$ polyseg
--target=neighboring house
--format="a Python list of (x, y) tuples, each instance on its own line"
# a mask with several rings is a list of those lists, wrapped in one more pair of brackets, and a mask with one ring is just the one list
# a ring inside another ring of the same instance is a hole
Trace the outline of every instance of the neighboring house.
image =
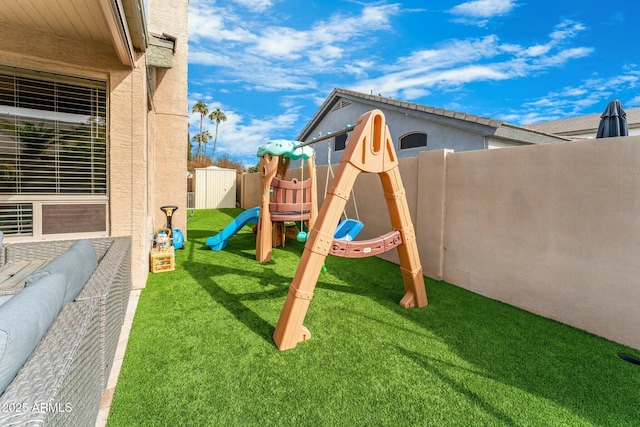
[[(360, 115), (372, 109), (380, 109), (384, 114), (399, 157), (414, 157), (422, 150), (451, 149), (455, 152), (534, 144), (542, 144), (568, 141), (566, 138), (509, 124), (498, 120), (382, 97), (337, 88), (334, 89), (296, 139), (307, 142), (336, 131), (343, 130), (348, 125), (353, 126)], [(326, 165), (330, 154), (332, 163), (336, 163), (340, 157), (340, 152), (344, 149), (347, 135), (343, 134), (315, 144), (317, 165)]]
[[(581, 138), (596, 138), (596, 136), (602, 113), (598, 114), (592, 114), (570, 118), (550, 121), (526, 125), (525, 127), (532, 130), (549, 133), (574, 139)], [(629, 136), (640, 135), (640, 108), (633, 108), (629, 109), (625, 109), (628, 127)]]
[(134, 287), (144, 286), (149, 268), (148, 254), (155, 229), (164, 226), (166, 219), (159, 207), (176, 204), (179, 208), (172, 220), (175, 228), (185, 229), (186, 150), (188, 127), (187, 72), (187, 0), (84, 0), (28, 1), (0, 0), (0, 228), (5, 234), (5, 242), (49, 240), (128, 235), (132, 237), (132, 276)]

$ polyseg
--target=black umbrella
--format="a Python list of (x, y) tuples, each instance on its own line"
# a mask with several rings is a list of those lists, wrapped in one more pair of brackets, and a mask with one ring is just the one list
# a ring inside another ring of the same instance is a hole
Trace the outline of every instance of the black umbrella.
[(608, 103), (602, 114), (596, 137), (600, 138), (624, 136), (628, 136), (628, 128), (626, 114), (619, 100), (614, 100)]

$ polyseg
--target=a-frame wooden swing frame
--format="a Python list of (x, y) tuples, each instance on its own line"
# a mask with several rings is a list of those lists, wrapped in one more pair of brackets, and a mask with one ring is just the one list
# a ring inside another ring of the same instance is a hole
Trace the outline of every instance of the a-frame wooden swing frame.
[[(311, 337), (310, 332), (303, 324), (322, 266), (327, 255), (340, 253), (340, 243), (334, 240), (333, 235), (357, 177), (361, 172), (378, 174), (381, 181), (393, 231), (382, 237), (359, 243), (358, 257), (372, 255), (397, 247), (405, 294), (399, 303), (403, 308), (427, 306), (427, 299), (414, 229), (409, 213), (406, 195), (400, 176), (397, 157), (384, 114), (379, 110), (372, 110), (360, 116), (341, 158), (338, 170), (310, 233), (273, 335), (276, 346), (281, 350), (293, 349), (298, 343)], [(373, 250), (371, 246), (382, 247), (382, 250)]]

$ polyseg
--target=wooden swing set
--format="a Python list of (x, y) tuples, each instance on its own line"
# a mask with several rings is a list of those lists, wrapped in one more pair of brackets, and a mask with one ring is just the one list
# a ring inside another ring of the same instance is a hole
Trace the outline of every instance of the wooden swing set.
[[(379, 110), (372, 110), (362, 115), (353, 129), (347, 146), (341, 158), (337, 172), (317, 217), (312, 216), (310, 206), (309, 233), (301, 259), (290, 287), (273, 336), (276, 346), (281, 350), (293, 349), (299, 342), (309, 339), (312, 335), (303, 324), (322, 266), (327, 255), (356, 258), (376, 255), (397, 248), (405, 293), (399, 303), (404, 308), (427, 306), (427, 299), (414, 229), (409, 213), (406, 195), (401, 179), (395, 150), (383, 113)], [(362, 241), (347, 241), (334, 239), (334, 233), (357, 177), (361, 172), (376, 173), (380, 177), (391, 222), (392, 231), (376, 238)], [(261, 176), (275, 176), (278, 166), (261, 162)], [(260, 222), (263, 232), (272, 224), (262, 223), (262, 212)], [(263, 201), (270, 196), (263, 183)], [(311, 194), (316, 195), (314, 186)], [(313, 170), (310, 163), (309, 170)]]

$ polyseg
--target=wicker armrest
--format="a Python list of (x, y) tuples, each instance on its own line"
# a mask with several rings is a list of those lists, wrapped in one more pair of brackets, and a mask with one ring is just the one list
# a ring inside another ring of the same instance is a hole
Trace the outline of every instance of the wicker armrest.
[[(3, 248), (4, 250), (4, 262), (7, 263), (22, 261), (45, 260), (50, 260), (66, 252), (73, 244), (77, 240), (59, 240), (57, 241), (27, 242), (6, 244)], [(110, 237), (104, 238), (94, 238), (90, 240), (95, 251), (99, 263), (107, 251), (111, 246), (116, 238)]]
[(99, 344), (99, 313), (97, 300), (68, 303), (62, 310), (36, 349), (0, 398), (0, 425), (53, 425), (68, 426), (93, 425), (97, 417), (102, 390), (100, 378), (97, 374), (100, 361), (97, 356)]
[[(106, 387), (125, 315), (131, 288), (131, 240), (129, 236), (91, 239), (99, 264), (76, 299), (64, 307), (37, 347), (0, 398), (0, 425), (93, 425), (97, 417), (102, 393)], [(40, 259), (51, 259), (67, 251), (75, 241), (57, 241), (10, 244), (0, 248), (4, 261), (10, 263)]]
[(107, 251), (89, 280), (77, 297), (75, 301), (97, 300), (98, 304), (100, 328), (100, 352), (101, 366), (100, 371), (103, 388), (106, 388), (111, 368), (117, 347), (122, 326), (126, 312), (130, 293), (132, 287), (130, 270), (131, 266), (131, 241), (129, 237), (119, 237), (114, 239), (112, 244)]

